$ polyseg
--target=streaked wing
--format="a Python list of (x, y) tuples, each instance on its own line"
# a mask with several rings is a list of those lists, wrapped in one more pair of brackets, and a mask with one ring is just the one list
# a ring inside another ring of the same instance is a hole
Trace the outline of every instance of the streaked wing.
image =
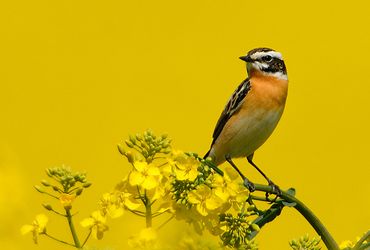
[(234, 92), (230, 98), (221, 115), (216, 125), (213, 135), (213, 140), (211, 146), (213, 145), (218, 137), (221, 133), (225, 125), (230, 118), (240, 107), (243, 102), (245, 97), (251, 88), (249, 77), (242, 82)]

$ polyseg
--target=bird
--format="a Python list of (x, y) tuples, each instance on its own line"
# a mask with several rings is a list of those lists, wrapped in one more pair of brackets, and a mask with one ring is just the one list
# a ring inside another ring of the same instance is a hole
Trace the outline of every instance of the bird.
[(210, 159), (217, 166), (227, 161), (234, 169), (236, 169), (244, 181), (244, 185), (251, 191), (255, 190), (255, 184), (244, 176), (234, 163), (232, 159), (245, 157), (252, 166), (266, 179), (274, 194), (281, 195), (281, 190), (253, 161), (253, 157), (256, 150), (262, 146), (272, 133), (276, 127), (283, 113), (285, 107), (288, 91), (288, 81), (287, 70), (281, 53), (270, 48), (263, 47), (250, 50), (246, 55), (238, 57), (246, 63), (248, 77), (238, 86), (229, 99), (216, 124), (213, 134), (213, 139), (209, 150), (203, 158)]

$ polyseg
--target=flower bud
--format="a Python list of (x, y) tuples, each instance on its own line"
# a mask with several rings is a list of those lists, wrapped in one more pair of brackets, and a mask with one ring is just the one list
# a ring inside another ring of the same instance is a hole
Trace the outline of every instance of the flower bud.
[(143, 139), (141, 135), (140, 134), (136, 134), (136, 138), (139, 142), (140, 141)]
[(91, 183), (84, 183), (82, 186), (82, 187), (87, 188), (91, 186), (93, 184)]
[(133, 148), (134, 147), (133, 143), (127, 140), (125, 142), (128, 147)]
[(252, 227), (253, 231), (255, 231), (259, 232), (260, 231), (260, 227), (256, 224), (251, 224), (251, 229)]
[(50, 169), (45, 169), (46, 174), (50, 177), (52, 177), (52, 174)]
[(135, 137), (131, 135), (129, 137), (130, 141), (134, 144), (136, 143), (136, 137)]
[(126, 152), (125, 149), (122, 144), (118, 144), (117, 147), (119, 152), (123, 155), (125, 155)]
[(47, 187), (50, 186), (50, 183), (45, 180), (41, 180), (41, 183), (45, 186)]
[(40, 186), (36, 185), (34, 187), (38, 192), (43, 193), (44, 193), (44, 191)]
[(164, 150), (163, 151), (164, 154), (168, 154), (171, 153), (171, 149), (169, 148), (168, 148)]
[(49, 210), (53, 210), (51, 205), (49, 204), (42, 204), (42, 205), (45, 209), (51, 211)]
[(131, 151), (127, 151), (129, 152), (126, 152), (126, 156), (129, 162), (132, 163), (135, 161), (135, 158), (132, 152)]
[(247, 211), (254, 211), (256, 207), (254, 204), (252, 205), (250, 205), (247, 209)]
[(308, 234), (307, 234), (303, 236), (302, 239), (302, 240), (306, 242), (310, 239), (309, 238)]
[(83, 188), (79, 188), (79, 190), (78, 188), (75, 194), (76, 194), (76, 196), (82, 195), (80, 194), (83, 192)]
[(60, 189), (56, 186), (52, 186), (53, 190), (58, 192)]
[(295, 246), (299, 246), (298, 242), (294, 239), (290, 241), (290, 245)]

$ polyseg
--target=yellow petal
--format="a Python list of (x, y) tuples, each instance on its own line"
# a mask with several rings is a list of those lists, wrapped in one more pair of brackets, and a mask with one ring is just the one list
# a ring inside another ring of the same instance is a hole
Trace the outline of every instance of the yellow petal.
[(145, 179), (145, 177), (139, 172), (134, 170), (134, 171), (131, 172), (129, 177), (129, 181), (130, 185), (134, 186), (141, 185)]
[(198, 188), (196, 190), (199, 195), (199, 196), (206, 197), (210, 195), (211, 194), (211, 190), (208, 186), (203, 184), (203, 185), (198, 186)]
[(140, 172), (144, 171), (146, 168), (148, 164), (146, 163), (148, 162), (136, 161), (133, 163), (135, 169)]
[(229, 195), (228, 191), (227, 193), (225, 189), (221, 188), (216, 188), (215, 191), (215, 195), (221, 199), (221, 200), (225, 202), (229, 199)]
[(40, 229), (44, 229), (48, 221), (48, 217), (47, 216), (43, 214), (40, 214), (36, 216), (36, 221), (39, 226)]
[(212, 210), (217, 209), (222, 204), (220, 200), (218, 199), (216, 199), (218, 198), (214, 196), (211, 198), (206, 200), (205, 205), (207, 209)]
[(198, 175), (198, 171), (195, 169), (191, 170), (188, 174), (188, 178), (190, 181), (194, 181), (195, 179)]
[(340, 244), (339, 248), (340, 246), (340, 249), (343, 249), (349, 247), (353, 247), (354, 244), (350, 241), (348, 240), (344, 241)]
[(207, 216), (208, 214), (208, 212), (205, 206), (205, 204), (201, 203), (202, 204), (198, 204), (196, 207), (196, 210), (203, 216)]
[(182, 180), (187, 180), (188, 178), (188, 177), (185, 172), (186, 171), (178, 170), (180, 169), (175, 169), (175, 171), (176, 179), (181, 181)]
[(83, 220), (80, 222), (80, 223), (82, 227), (89, 227), (89, 228), (93, 226), (95, 221), (93, 218), (87, 218)]
[(158, 178), (156, 178), (153, 176), (148, 176), (141, 185), (144, 189), (149, 189), (147, 190), (155, 188), (157, 185), (158, 187), (159, 182)]
[(125, 199), (124, 202), (124, 204), (128, 209), (133, 210), (134, 210), (140, 207), (141, 205), (142, 204), (135, 201), (137, 200), (133, 200), (133, 201), (130, 199)]
[(154, 176), (158, 176), (160, 175), (160, 171), (158, 167), (157, 167), (152, 166), (148, 168), (147, 173), (149, 175)]
[(196, 195), (194, 191), (191, 191), (188, 195), (188, 201), (193, 204), (198, 204), (200, 203), (200, 199), (199, 199), (198, 195)]
[(108, 213), (111, 218), (117, 218), (121, 216), (122, 216), (124, 211), (122, 207), (118, 207), (114, 205), (112, 205), (108, 207)]
[(98, 222), (105, 223), (106, 221), (106, 217), (104, 217), (100, 211), (94, 211), (91, 216), (94, 220)]

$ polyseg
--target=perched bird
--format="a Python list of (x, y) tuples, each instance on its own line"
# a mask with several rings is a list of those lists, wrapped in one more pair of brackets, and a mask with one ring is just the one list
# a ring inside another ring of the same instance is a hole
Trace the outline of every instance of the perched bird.
[(273, 188), (273, 192), (277, 194), (281, 192), (278, 186), (273, 183), (252, 161), (254, 153), (270, 136), (277, 125), (282, 115), (286, 102), (288, 87), (288, 80), (286, 68), (281, 53), (268, 48), (257, 48), (248, 52), (246, 56), (241, 56), (240, 59), (246, 62), (248, 77), (237, 88), (231, 96), (222, 113), (216, 125), (213, 135), (213, 140), (210, 149), (204, 157), (210, 157), (217, 166), (226, 161), (227, 161), (239, 172), (248, 188), (253, 191), (255, 185), (251, 182), (241, 173), (232, 160), (234, 158), (246, 157), (249, 163), (259, 171)]

